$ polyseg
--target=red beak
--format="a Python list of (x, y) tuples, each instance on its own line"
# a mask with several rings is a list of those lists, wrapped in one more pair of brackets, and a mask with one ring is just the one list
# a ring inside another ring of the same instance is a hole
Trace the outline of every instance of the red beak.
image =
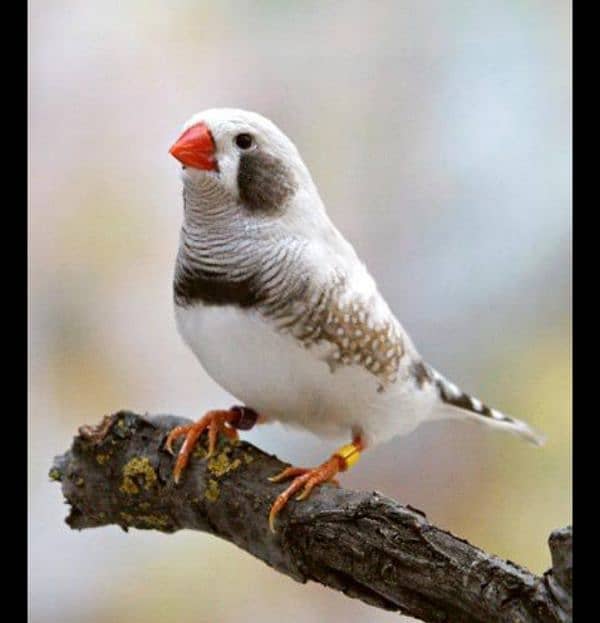
[(184, 165), (202, 170), (213, 171), (218, 170), (217, 163), (214, 155), (215, 149), (214, 139), (208, 127), (202, 122), (188, 129), (181, 135), (170, 149), (169, 152)]

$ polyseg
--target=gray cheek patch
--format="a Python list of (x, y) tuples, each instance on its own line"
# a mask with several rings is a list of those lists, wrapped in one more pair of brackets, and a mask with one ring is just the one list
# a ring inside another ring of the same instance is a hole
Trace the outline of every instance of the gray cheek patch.
[(282, 208), (285, 203), (296, 191), (297, 185), (289, 168), (280, 160), (270, 155), (257, 150), (249, 153), (243, 154), (240, 159), (237, 179), (240, 199), (249, 210), (271, 212)]

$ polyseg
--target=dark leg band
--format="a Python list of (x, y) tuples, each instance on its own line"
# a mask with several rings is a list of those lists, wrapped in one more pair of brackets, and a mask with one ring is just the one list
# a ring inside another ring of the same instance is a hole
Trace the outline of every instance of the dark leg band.
[(252, 409), (244, 406), (234, 406), (229, 410), (236, 416), (228, 422), (233, 428), (241, 430), (249, 430), (255, 425), (258, 418), (258, 413)]

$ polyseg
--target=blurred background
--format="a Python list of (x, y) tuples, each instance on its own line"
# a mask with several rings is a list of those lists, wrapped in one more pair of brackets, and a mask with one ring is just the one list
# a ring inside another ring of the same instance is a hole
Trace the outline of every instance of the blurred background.
[[(359, 467), (342, 478), (348, 487), (374, 489), (426, 511), (430, 520), (490, 551), (542, 573), (550, 564), (546, 541), (550, 531), (571, 521), (571, 8), (567, 1), (275, 2), (121, 1), (29, 0), (29, 436), (30, 619), (33, 623), (278, 622), (283, 613), (294, 621), (398, 621), (398, 615), (381, 612), (316, 585), (299, 585), (229, 544), (199, 533), (160, 534), (112, 527), (76, 533), (67, 529), (60, 488), (47, 477), (53, 456), (65, 450), (79, 426), (122, 408), (198, 418), (208, 408), (229, 406), (234, 400), (206, 375), (176, 333), (172, 308), (171, 280), (182, 213), (178, 165), (166, 152), (188, 116), (207, 107), (230, 106), (256, 110), (273, 120), (298, 144), (334, 221), (355, 246), (424, 356), (463, 388), (544, 431), (549, 439), (543, 450), (468, 423), (433, 423), (364, 455)], [(315, 437), (273, 425), (246, 434), (249, 440), (293, 463), (321, 462), (335, 448)]]

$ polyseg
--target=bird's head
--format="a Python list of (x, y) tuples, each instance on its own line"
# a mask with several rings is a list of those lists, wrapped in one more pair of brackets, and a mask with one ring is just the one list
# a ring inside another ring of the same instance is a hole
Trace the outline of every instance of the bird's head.
[(304, 203), (303, 198), (310, 199), (311, 194), (317, 195), (310, 175), (293, 143), (269, 120), (256, 113), (235, 109), (220, 108), (206, 110), (195, 115), (185, 123), (182, 133), (169, 151), (182, 165), (182, 177), (186, 190), (197, 196), (209, 195), (222, 201), (226, 200), (236, 202), (248, 214), (282, 216), (295, 204)]
[(273, 249), (282, 249), (277, 258), (292, 258), (297, 270), (303, 271), (300, 280), (303, 284), (307, 269), (315, 279), (319, 275), (325, 280), (342, 273), (352, 274), (360, 264), (352, 247), (330, 221), (311, 176), (294, 144), (275, 124), (258, 114), (237, 109), (222, 108), (206, 110), (195, 115), (186, 122), (179, 137), (169, 151), (181, 163), (184, 188), (184, 222), (180, 243), (180, 273), (187, 278), (197, 267), (206, 263), (204, 274), (221, 275), (227, 266), (233, 265), (238, 282), (241, 267), (254, 266), (261, 270), (263, 257), (272, 258)]

